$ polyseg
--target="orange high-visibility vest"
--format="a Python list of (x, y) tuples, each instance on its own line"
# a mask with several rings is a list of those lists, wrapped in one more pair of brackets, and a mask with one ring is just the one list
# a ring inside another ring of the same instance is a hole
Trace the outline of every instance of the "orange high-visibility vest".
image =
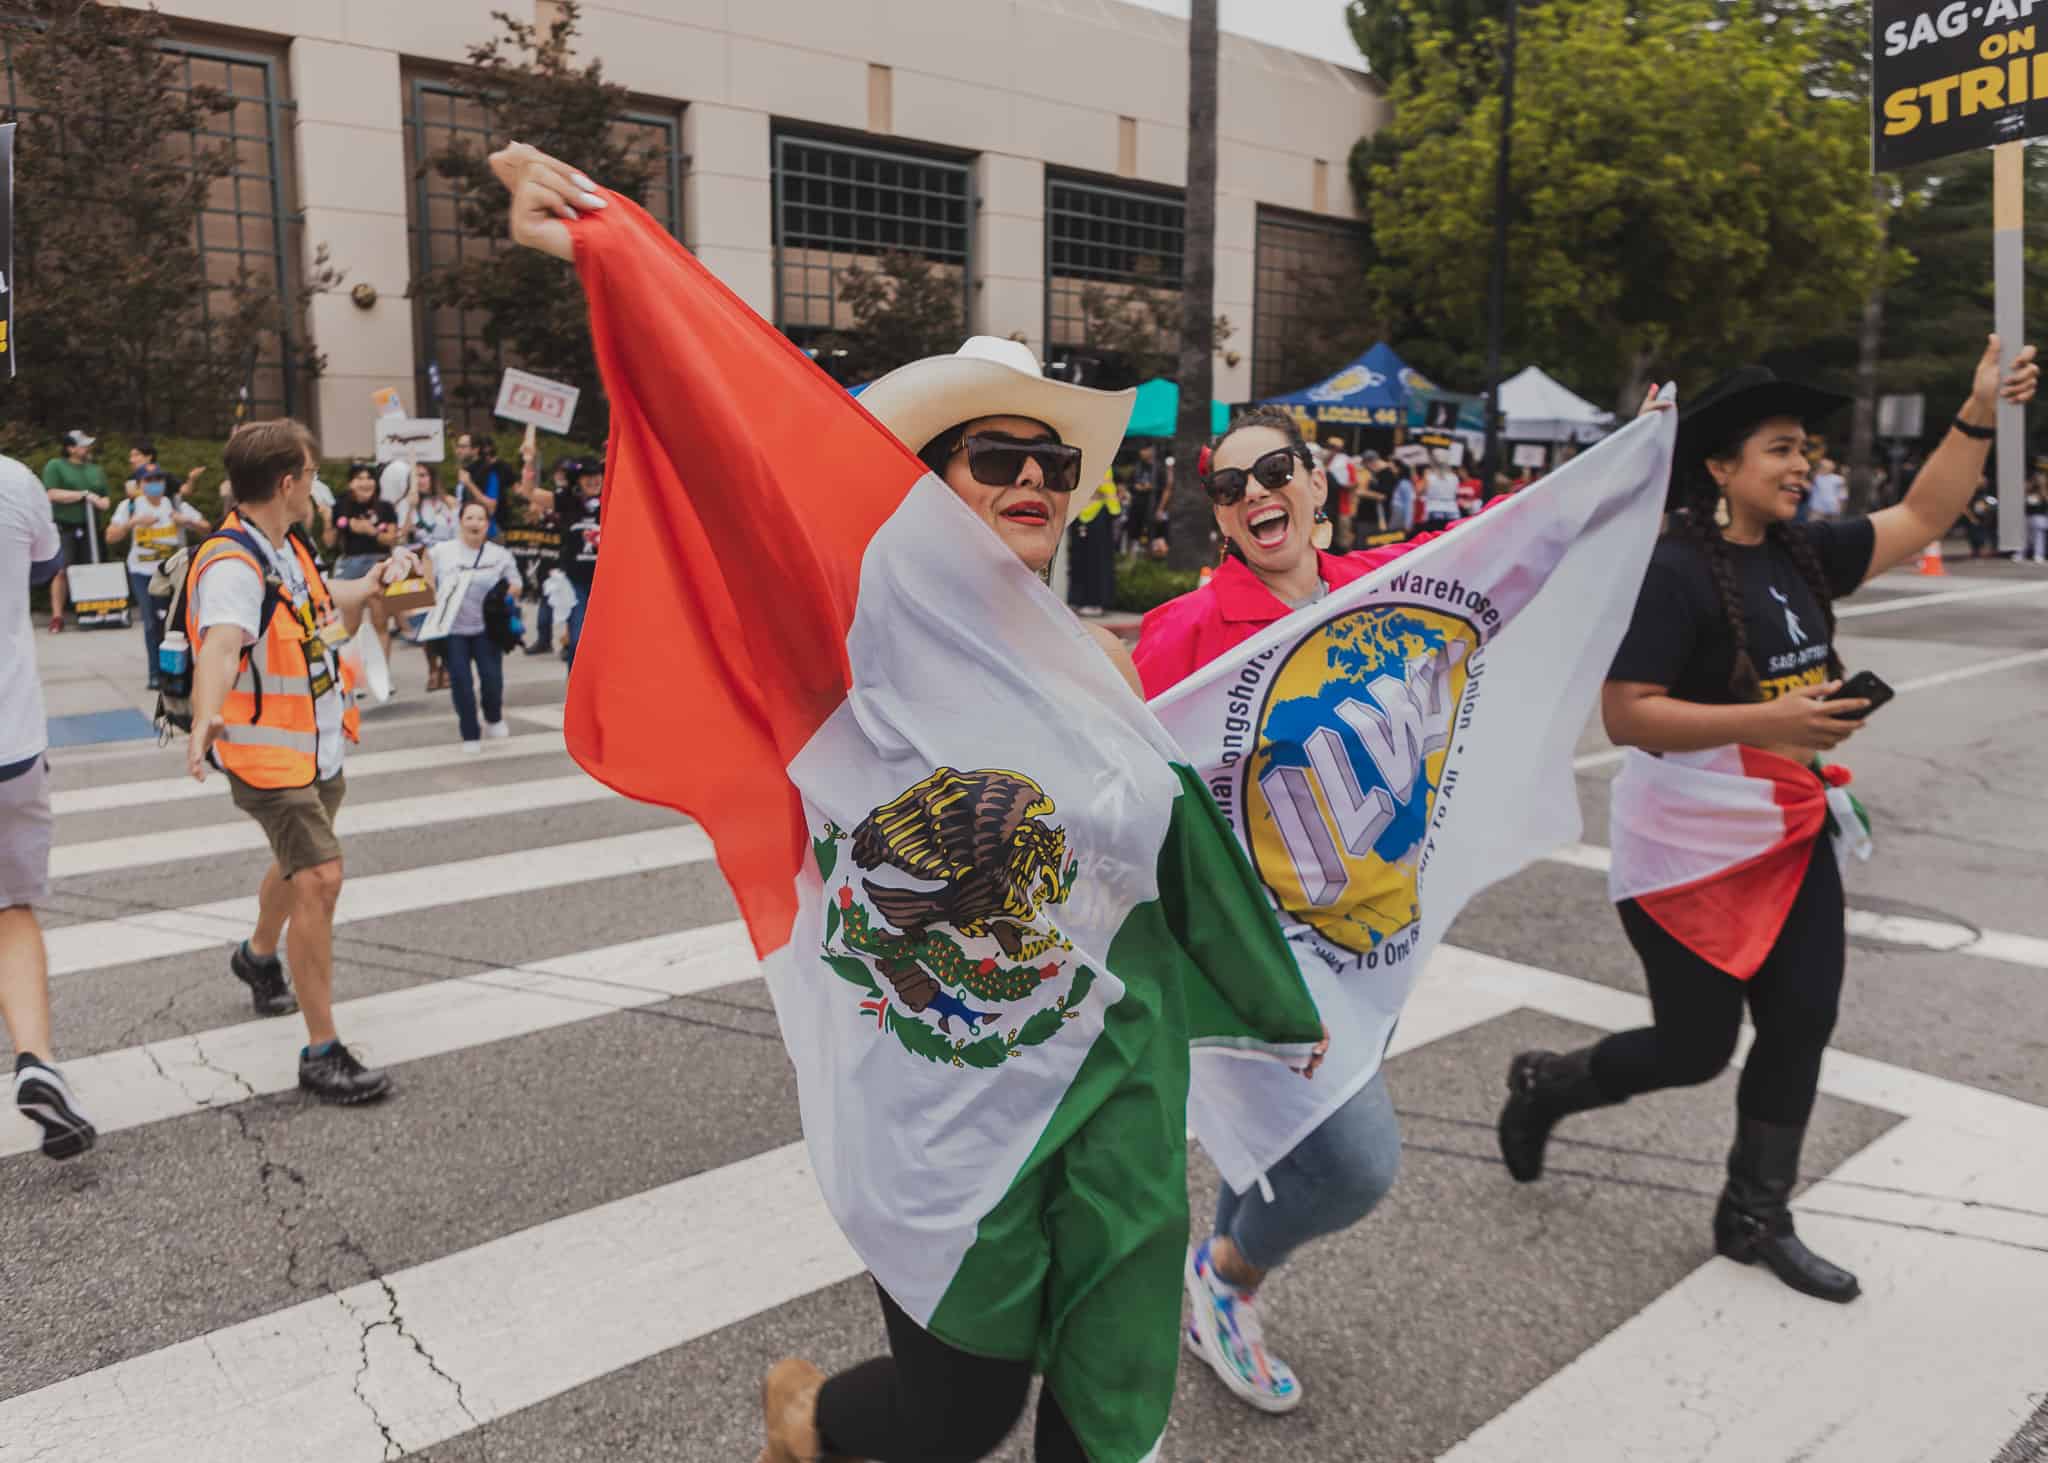
[[(276, 607), (254, 645), (245, 647), (221, 713), (227, 728), (210, 752), (216, 764), (252, 786), (268, 789), (304, 787), (317, 780), (319, 751), (313, 680), (316, 667), (324, 671), (328, 655), (315, 634), (319, 627), (340, 623), (340, 616), (309, 549), (295, 533), (288, 540), (308, 587), (308, 604), (296, 605), (282, 582), (277, 585)], [(268, 583), (279, 575), (224, 532), (233, 528), (255, 537), (262, 533), (231, 513), (217, 532), (194, 552), (185, 585), (186, 632), (196, 660), (202, 642), (196, 607), (197, 584), (207, 568), (227, 557), (249, 564)], [(359, 723), (352, 666), (334, 656), (338, 690), (343, 699), (343, 732), (351, 742), (357, 740)]]

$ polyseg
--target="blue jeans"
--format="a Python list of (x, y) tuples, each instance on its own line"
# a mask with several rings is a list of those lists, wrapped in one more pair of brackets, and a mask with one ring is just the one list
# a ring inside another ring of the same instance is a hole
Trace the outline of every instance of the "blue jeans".
[(1271, 1200), (1256, 1185), (1241, 1196), (1221, 1185), (1213, 1233), (1230, 1239), (1246, 1262), (1262, 1271), (1279, 1266), (1304, 1242), (1348, 1228), (1366, 1216), (1394, 1186), (1400, 1164), (1400, 1131), (1382, 1071), (1267, 1172)]
[(140, 574), (130, 571), (127, 576), (132, 596), (143, 626), (148, 678), (153, 681), (159, 676), (158, 652), (164, 633), (168, 602), (154, 598), (147, 592), (152, 575)]
[(576, 594), (576, 603), (568, 618), (567, 631), (567, 644), (564, 658), (572, 667), (576, 649), (579, 643), (585, 610), (590, 592), (584, 585), (572, 585)]
[(502, 653), (485, 633), (449, 635), (441, 642), (450, 674), (450, 693), (457, 714), (462, 741), (478, 741), (480, 736), (475, 688), (472, 683), (471, 669), (474, 664), (481, 686), (483, 720), (493, 723), (502, 721)]
[(551, 602), (544, 593), (538, 597), (535, 624), (535, 637), (532, 644), (544, 650), (553, 648), (553, 608)]

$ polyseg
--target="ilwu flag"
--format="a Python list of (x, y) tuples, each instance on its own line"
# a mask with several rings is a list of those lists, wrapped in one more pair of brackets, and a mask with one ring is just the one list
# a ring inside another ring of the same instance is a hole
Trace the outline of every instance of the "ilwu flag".
[(1673, 411), (1632, 424), (1520, 495), (1275, 625), (1150, 703), (1213, 793), (1267, 888), (1332, 1037), (1328, 1060), (1312, 1085), (1214, 1050), (1196, 1052), (1190, 1114), (1196, 1133), (1234, 1189), (1244, 1191), (1376, 1073), (1410, 988), (1444, 931), (1472, 895), (1578, 835), (1581, 824), (1571, 756), (1628, 621), (1659, 526), (1675, 430)]
[(578, 763), (624, 794), (691, 813), (708, 833), (750, 928), (795, 1069), (810, 1160), (832, 1214), (883, 1287), (919, 1324), (963, 1350), (1038, 1363), (1090, 1452), (1104, 1463), (1133, 1463), (1154, 1450), (1173, 1395), (1187, 1222), (1185, 1113), (1190, 1042), (1266, 1052), (1290, 1082), (1321, 1034), (1315, 1008), (1245, 856), (1172, 742), (1066, 607), (917, 459), (637, 208), (618, 196), (570, 226), (612, 417), (602, 550), (570, 688), (565, 732)]

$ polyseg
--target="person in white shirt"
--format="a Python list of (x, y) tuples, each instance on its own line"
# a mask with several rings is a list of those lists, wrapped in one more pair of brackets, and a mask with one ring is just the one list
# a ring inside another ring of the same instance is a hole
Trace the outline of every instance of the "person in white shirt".
[(25, 466), (11, 458), (0, 457), (0, 1018), (15, 1052), (14, 1095), (18, 1111), (42, 1128), (41, 1152), (55, 1160), (75, 1157), (93, 1146), (97, 1134), (50, 1059), (53, 1055), (46, 948), (33, 905), (47, 899), (52, 817), (46, 759), (47, 731), (29, 612), (29, 587), (51, 581), (64, 566), (64, 550), (43, 483)]
[(1445, 529), (1462, 516), (1458, 496), (1460, 477), (1448, 464), (1440, 453), (1432, 452), (1429, 470), (1423, 478), (1422, 497), (1423, 530), (1433, 532)]
[[(480, 752), (480, 737), (503, 738), (509, 733), (503, 718), (502, 650), (486, 631), (485, 602), (497, 587), (504, 584), (508, 600), (516, 601), (524, 586), (511, 552), (502, 545), (488, 539), (492, 517), (484, 504), (471, 500), (461, 511), (459, 537), (433, 545), (429, 552), (431, 572), (439, 594), (460, 596), (441, 644), (450, 677), (449, 687), (465, 752)], [(483, 725), (478, 725), (477, 688), (472, 679), (472, 667), (481, 686)]]
[(1815, 519), (1829, 520), (1841, 516), (1846, 506), (1846, 483), (1833, 460), (1823, 458), (1810, 482), (1806, 506), (1808, 515)]
[[(230, 955), (230, 972), (250, 988), (259, 1015), (303, 1014), (309, 1043), (300, 1053), (299, 1086), (325, 1102), (351, 1104), (381, 1098), (390, 1089), (387, 1075), (364, 1066), (337, 1038), (333, 1006), (333, 918), (342, 883), (342, 856), (333, 821), (345, 794), (343, 741), (354, 736), (353, 694), (339, 655), (373, 595), (417, 570), (412, 551), (402, 547), (355, 579), (327, 582), (297, 524), (309, 509), (318, 445), (303, 424), (287, 419), (244, 424), (229, 439), (223, 457), (238, 508), (188, 570), (188, 621), (193, 631), (189, 775), (202, 782), (211, 766), (226, 773), (234, 804), (261, 826), (274, 857), (259, 886), (256, 928)], [(278, 956), (281, 942), (287, 951), (296, 998)], [(275, 584), (274, 610), (265, 620), (266, 587)], [(246, 535), (254, 550), (227, 535)]]
[(152, 595), (148, 589), (158, 566), (182, 549), (188, 528), (203, 534), (211, 527), (202, 513), (169, 491), (169, 482), (160, 468), (148, 464), (137, 472), (138, 495), (124, 500), (114, 512), (105, 534), (109, 543), (130, 542), (126, 564), (131, 597), (143, 622), (148, 689), (160, 688), (159, 652), (169, 600)]

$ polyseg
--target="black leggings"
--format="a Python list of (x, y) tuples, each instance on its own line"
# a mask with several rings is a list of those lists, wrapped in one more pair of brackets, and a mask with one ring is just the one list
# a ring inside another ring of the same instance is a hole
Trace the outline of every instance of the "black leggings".
[[(972, 1463), (998, 1448), (1023, 1410), (1033, 1372), (1032, 1363), (985, 1358), (952, 1347), (922, 1329), (877, 1285), (892, 1355), (871, 1359), (826, 1380), (819, 1393), (814, 1416), (825, 1452), (880, 1463)], [(1086, 1455), (1052, 1392), (1040, 1393), (1033, 1453), (1039, 1463), (1087, 1463)]]
[(1801, 886), (1780, 934), (1760, 969), (1746, 982), (1732, 978), (1683, 946), (1632, 900), (1618, 904), (1625, 931), (1643, 962), (1655, 1025), (1608, 1036), (1594, 1047), (1590, 1073), (1606, 1095), (1616, 1100), (1659, 1089), (1704, 1083), (1719, 1075), (1734, 1053), (1746, 1001), (1757, 1035), (1738, 1087), (1738, 1111), (1748, 1119), (1802, 1127), (1811, 1115), (1823, 1054), (1836, 1021), (1845, 962), (1844, 896), (1831, 839), (1824, 833), (1816, 840)]

